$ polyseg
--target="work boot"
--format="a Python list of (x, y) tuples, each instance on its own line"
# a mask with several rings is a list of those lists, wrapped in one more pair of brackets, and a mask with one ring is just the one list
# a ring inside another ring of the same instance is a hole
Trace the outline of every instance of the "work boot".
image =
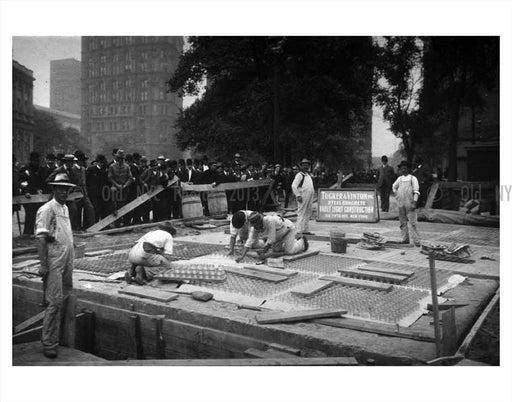
[(307, 239), (304, 235), (302, 238), (303, 239), (304, 247), (304, 252), (308, 250), (309, 246), (309, 244)]
[(44, 356), (52, 359), (57, 357), (57, 350), (54, 348), (45, 348), (43, 351)]
[(126, 271), (125, 274), (124, 278), (127, 284), (131, 284), (132, 282), (132, 278), (129, 271)]
[(142, 266), (137, 266), (135, 269), (136, 275), (135, 273), (134, 281), (139, 285), (144, 285), (145, 283), (144, 279), (145, 273), (144, 267)]

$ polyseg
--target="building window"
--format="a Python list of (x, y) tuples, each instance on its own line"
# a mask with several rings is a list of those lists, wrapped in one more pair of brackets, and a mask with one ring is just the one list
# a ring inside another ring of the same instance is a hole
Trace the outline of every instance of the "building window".
[(148, 80), (142, 80), (141, 83), (141, 100), (144, 101), (148, 100)]

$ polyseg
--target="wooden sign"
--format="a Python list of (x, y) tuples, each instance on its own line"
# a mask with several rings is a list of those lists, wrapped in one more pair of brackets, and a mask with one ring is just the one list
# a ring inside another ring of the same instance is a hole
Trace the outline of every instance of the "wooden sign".
[(317, 221), (338, 222), (378, 222), (380, 218), (379, 213), (377, 193), (376, 189), (318, 189), (318, 206)]

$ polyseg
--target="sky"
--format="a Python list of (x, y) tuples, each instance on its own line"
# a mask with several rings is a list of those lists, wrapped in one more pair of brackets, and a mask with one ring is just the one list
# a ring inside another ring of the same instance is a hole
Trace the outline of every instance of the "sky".
[[(13, 36), (12, 58), (34, 72), (34, 104), (42, 106), (49, 107), (50, 81), (50, 61), (55, 60), (69, 58), (74, 58), (81, 61), (81, 37), (77, 36)], [(389, 156), (393, 154), (399, 147), (400, 142), (388, 129), (388, 125), (382, 118), (382, 114), (379, 109), (374, 107), (374, 112), (372, 122), (372, 156), (379, 157), (385, 154)], [(185, 97), (183, 103), (185, 108), (194, 102), (195, 97)]]

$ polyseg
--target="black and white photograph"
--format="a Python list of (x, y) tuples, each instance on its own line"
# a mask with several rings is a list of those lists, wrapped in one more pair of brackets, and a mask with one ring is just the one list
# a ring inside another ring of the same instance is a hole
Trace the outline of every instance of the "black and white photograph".
[[(26, 3), (27, 8), (8, 1), (1, 3), (2, 13), (2, 124), (5, 149), (12, 146), (11, 219), (3, 225), (7, 255), (13, 255), (2, 271), (2, 401), (147, 400), (261, 401), (401, 400), (504, 401), (510, 397), (510, 292), (505, 236), (510, 197), (506, 138), (510, 128), (511, 26), (503, 24), (512, 2), (446, 2), (446, 10), (437, 2), (310, 2), (245, 3), (223, 2), (112, 2)], [(35, 27), (22, 17), (30, 7), (44, 11)], [(320, 14), (326, 18), (306, 27), (300, 23)], [(279, 20), (293, 17), (296, 5), (297, 19), (281, 26)], [(460, 27), (448, 23), (464, 16)], [(29, 388), (23, 377), (36, 378)]]

